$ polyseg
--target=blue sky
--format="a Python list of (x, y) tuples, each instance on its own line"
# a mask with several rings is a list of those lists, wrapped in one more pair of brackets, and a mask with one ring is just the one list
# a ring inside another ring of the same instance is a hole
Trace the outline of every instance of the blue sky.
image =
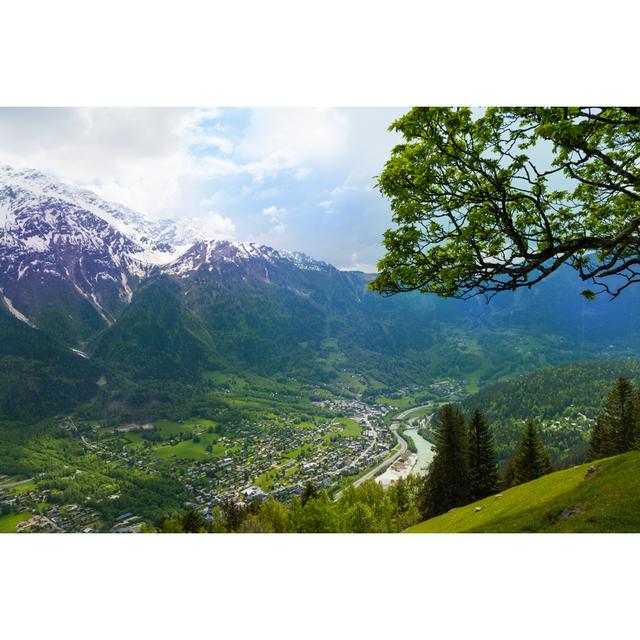
[(406, 108), (312, 108), (117, 109), (57, 108), (0, 109), (0, 162), (43, 170), (69, 183), (94, 190), (107, 199), (120, 202), (150, 216), (184, 218), (204, 227), (212, 236), (262, 243), (289, 250), (299, 250), (343, 268), (373, 270), (382, 253), (381, 236), (390, 223), (389, 205), (374, 188), (375, 180), (398, 138), (386, 129)]

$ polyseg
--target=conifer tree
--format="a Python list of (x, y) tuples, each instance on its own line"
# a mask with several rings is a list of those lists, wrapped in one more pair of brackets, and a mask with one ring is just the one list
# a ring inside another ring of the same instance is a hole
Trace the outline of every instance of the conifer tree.
[(305, 506), (310, 499), (315, 499), (318, 495), (318, 491), (316, 487), (312, 481), (308, 481), (304, 487), (301, 496), (301, 503), (303, 507)]
[(636, 438), (635, 411), (634, 406), (635, 402), (635, 390), (633, 384), (627, 379), (620, 377), (606, 399), (602, 419), (610, 435), (612, 449), (609, 455), (619, 454), (628, 451), (634, 447)]
[(433, 517), (470, 501), (471, 494), (470, 490), (467, 440), (463, 413), (455, 406), (448, 404), (441, 407), (436, 420), (435, 428), (436, 434), (435, 455), (426, 478), (422, 494), (422, 510), (425, 518)]
[(496, 455), (492, 435), (482, 413), (477, 408), (472, 415), (469, 423), (468, 436), (470, 491), (472, 500), (478, 500), (493, 494), (498, 490), (499, 480)]
[(590, 460), (623, 453), (636, 447), (638, 439), (638, 426), (640, 418), (640, 404), (637, 391), (629, 380), (622, 377), (617, 380), (615, 385), (606, 398), (603, 412), (597, 417), (596, 422), (592, 435), (588, 457)]
[(589, 461), (609, 456), (613, 449), (611, 439), (611, 435), (608, 430), (605, 423), (600, 415), (596, 417), (596, 422), (592, 434), (587, 459)]
[(182, 521), (182, 528), (185, 533), (199, 533), (205, 531), (205, 524), (201, 514), (192, 508), (183, 514)]
[(519, 443), (518, 448), (510, 465), (513, 478), (511, 485), (516, 485), (533, 480), (552, 471), (548, 453), (541, 440), (538, 432), (532, 420), (528, 419), (526, 423), (524, 431)]
[(513, 486), (515, 482), (515, 477), (516, 459), (514, 455), (510, 461), (504, 473), (502, 480), (502, 485), (506, 488)]

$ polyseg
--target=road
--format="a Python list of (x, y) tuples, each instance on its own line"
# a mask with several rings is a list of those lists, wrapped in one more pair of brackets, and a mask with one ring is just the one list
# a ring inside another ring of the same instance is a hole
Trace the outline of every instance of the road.
[(3, 484), (0, 485), (0, 490), (5, 489), (16, 487), (26, 483), (31, 482), (35, 479), (33, 478), (28, 478), (26, 479), (9, 483)]
[[(398, 432), (399, 421), (400, 415), (392, 422), (390, 429), (395, 435), (400, 445), (400, 449), (377, 465), (363, 476), (353, 482), (351, 486), (356, 487), (375, 476), (379, 471), (391, 465), (402, 455), (406, 452), (408, 445), (406, 441)], [(336, 500), (340, 498), (344, 490), (341, 491), (337, 492), (334, 499)]]
[(422, 405), (410, 408), (404, 411), (397, 416), (396, 416), (395, 420), (400, 421), (404, 420), (408, 415), (420, 409), (428, 407), (432, 405), (430, 404), (426, 405)]
[[(398, 432), (399, 424), (410, 414), (420, 409), (430, 406), (431, 405), (419, 405), (421, 406), (412, 407), (402, 412), (395, 417), (390, 427), (391, 430), (395, 435), (400, 445), (400, 449), (391, 456), (386, 458), (363, 476), (353, 482), (351, 486), (357, 487), (368, 480), (376, 476), (378, 472), (392, 464), (407, 451), (408, 445), (406, 441)], [(339, 499), (344, 490), (335, 493), (335, 500)]]

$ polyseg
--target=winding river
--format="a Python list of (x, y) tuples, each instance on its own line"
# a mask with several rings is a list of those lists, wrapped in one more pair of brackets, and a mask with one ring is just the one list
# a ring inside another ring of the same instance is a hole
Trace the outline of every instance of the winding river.
[(419, 434), (417, 428), (410, 428), (404, 430), (404, 435), (412, 438), (417, 450), (417, 461), (411, 473), (416, 474), (424, 474), (427, 470), (434, 456), (434, 452), (432, 450), (432, 445)]

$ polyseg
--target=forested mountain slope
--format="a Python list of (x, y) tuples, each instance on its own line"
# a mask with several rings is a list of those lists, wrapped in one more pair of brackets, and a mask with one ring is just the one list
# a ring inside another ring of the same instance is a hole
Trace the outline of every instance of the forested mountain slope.
[[(86, 351), (98, 368), (110, 370), (110, 385), (127, 384), (129, 389), (148, 380), (196, 381), (208, 369), (300, 378), (312, 384), (337, 383), (359, 376), (369, 391), (378, 395), (407, 386), (425, 386), (449, 377), (468, 390), (480, 389), (493, 381), (576, 360), (627, 358), (640, 355), (640, 338), (633, 321), (640, 310), (640, 289), (631, 288), (616, 300), (585, 300), (580, 294), (582, 284), (571, 269), (563, 268), (534, 288), (499, 295), (488, 304), (481, 299), (461, 301), (414, 293), (385, 297), (367, 289), (373, 275), (344, 271), (299, 253), (254, 244), (205, 239), (168, 221), (152, 221), (122, 206), (104, 201), (89, 192), (72, 189), (36, 171), (22, 172), (3, 167), (0, 178), (0, 306), (28, 332), (38, 329), (31, 359), (55, 367), (61, 345)], [(501, 394), (497, 387), (494, 399), (482, 395), (482, 404), (521, 405), (518, 415), (530, 412), (553, 413), (563, 401), (562, 393), (549, 401), (530, 391)], [(0, 326), (0, 341), (16, 342), (15, 330), (5, 323)], [(58, 393), (51, 407), (66, 406), (73, 394)], [(498, 409), (490, 409), (501, 420)]]
[(70, 409), (93, 395), (99, 389), (96, 385), (102, 370), (90, 361), (74, 353), (67, 347), (55, 341), (49, 336), (14, 317), (0, 305), (0, 419), (23, 420), (35, 420), (50, 414)]
[(481, 409), (491, 424), (496, 442), (496, 450), (500, 464), (503, 470), (513, 454), (523, 429), (525, 419), (532, 418), (539, 429), (544, 443), (556, 468), (582, 461), (586, 453), (596, 415), (602, 410), (604, 399), (619, 376), (636, 381), (640, 380), (640, 360), (598, 360), (580, 362), (544, 369), (503, 382), (487, 386), (464, 400), (462, 404), (466, 412)]
[(503, 382), (491, 385), (468, 397), (463, 403), (465, 408), (470, 411), (479, 407), (490, 420), (523, 419), (529, 418), (548, 419), (560, 416), (569, 409), (575, 409), (592, 416), (601, 409), (603, 401), (616, 378), (625, 377), (635, 381), (640, 380), (640, 360), (605, 360), (580, 362), (544, 369)]

